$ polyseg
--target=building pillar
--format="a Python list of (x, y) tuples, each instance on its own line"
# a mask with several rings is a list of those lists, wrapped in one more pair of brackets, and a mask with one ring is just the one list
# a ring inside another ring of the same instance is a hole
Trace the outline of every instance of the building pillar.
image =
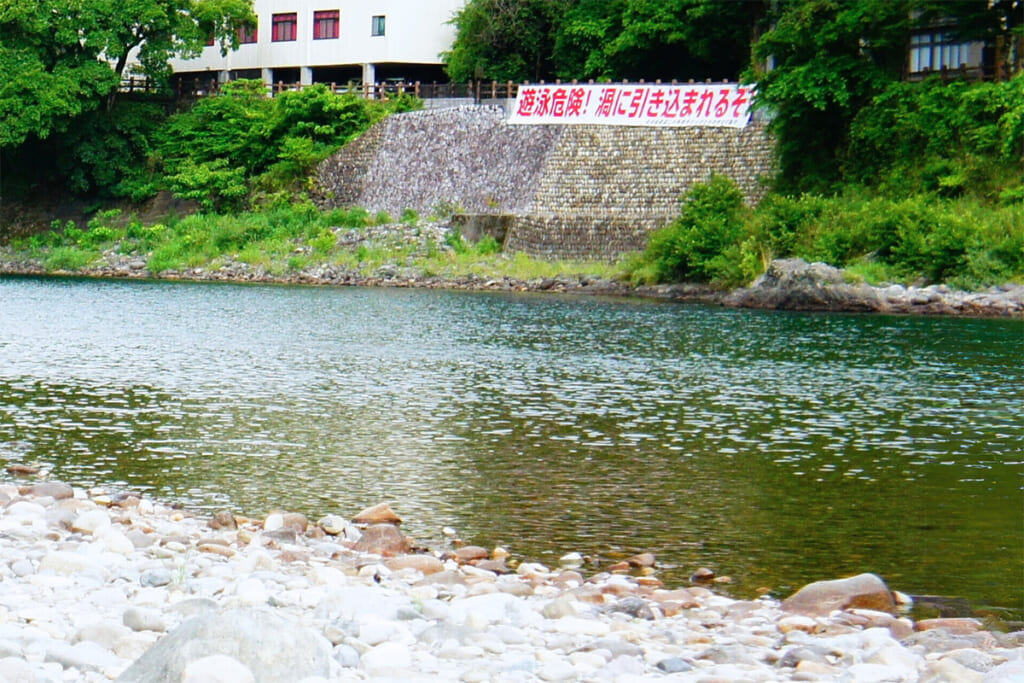
[(313, 82), (313, 71), (311, 67), (302, 66), (304, 67), (300, 67), (300, 83), (302, 86), (311, 85)]
[(362, 66), (362, 80), (364, 85), (370, 84), (371, 85), (376, 83), (375, 64), (369, 63), (364, 63)]
[(272, 69), (268, 68), (261, 68), (261, 78), (264, 83), (269, 86), (273, 86), (273, 74)]

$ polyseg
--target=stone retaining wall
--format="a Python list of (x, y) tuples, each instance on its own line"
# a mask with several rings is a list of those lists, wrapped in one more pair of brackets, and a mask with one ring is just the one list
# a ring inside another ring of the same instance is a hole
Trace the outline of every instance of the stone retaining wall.
[(504, 112), (498, 107), (464, 107), (392, 116), (361, 139), (348, 146), (323, 164), (318, 173), (319, 203), (327, 207), (360, 205), (374, 212), (383, 210), (396, 215), (410, 207), (425, 215), (453, 209), (470, 214), (514, 214), (504, 245), (506, 250), (559, 259), (613, 259), (623, 253), (642, 249), (650, 232), (678, 216), (680, 197), (694, 184), (717, 172), (733, 177), (750, 202), (758, 201), (765, 191), (760, 179), (773, 170), (773, 142), (760, 122), (743, 129), (585, 126), (508, 126)]

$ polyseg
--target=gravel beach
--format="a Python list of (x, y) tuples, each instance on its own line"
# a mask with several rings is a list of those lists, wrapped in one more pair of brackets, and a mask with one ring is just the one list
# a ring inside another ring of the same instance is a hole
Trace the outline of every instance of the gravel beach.
[(350, 517), (337, 514), (310, 521), (300, 514), (273, 513), (261, 521), (227, 513), (203, 518), (143, 497), (74, 488), (59, 482), (25, 480), (0, 484), (0, 683), (31, 681), (167, 681), (210, 682), (279, 681), (731, 681), (911, 681), (1006, 682), (1024, 680), (1024, 632), (996, 633), (972, 618), (913, 621), (900, 613), (887, 587), (873, 574), (808, 586), (789, 599), (735, 600), (700, 585), (665, 587), (657, 578), (655, 557), (638, 556), (623, 564), (622, 571), (590, 575), (572, 566), (581, 559), (568, 553), (561, 569), (513, 559), (503, 550), (466, 546), (442, 550), (419, 549), (399, 529), (397, 516), (384, 504)]

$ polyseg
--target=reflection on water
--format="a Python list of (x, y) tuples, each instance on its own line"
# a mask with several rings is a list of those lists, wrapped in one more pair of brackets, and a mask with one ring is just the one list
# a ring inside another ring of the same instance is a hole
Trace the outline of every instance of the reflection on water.
[(371, 503), (390, 500), (419, 541), (441, 544), (440, 528), (453, 525), (472, 543), (508, 545), (517, 555), (548, 562), (573, 549), (605, 561), (645, 549), (657, 553), (669, 582), (680, 582), (699, 565), (733, 575), (736, 595), (751, 595), (762, 586), (781, 594), (807, 581), (872, 570), (905, 592), (965, 595), (976, 603), (1020, 610), (1024, 596), (1024, 497), (1021, 486), (1024, 323), (1011, 321), (756, 313), (631, 301), (420, 291), (228, 286), (0, 278), (0, 459), (45, 462), (58, 477), (81, 485), (103, 484), (140, 489), (199, 508), (228, 507), (254, 516), (275, 508), (348, 515)]

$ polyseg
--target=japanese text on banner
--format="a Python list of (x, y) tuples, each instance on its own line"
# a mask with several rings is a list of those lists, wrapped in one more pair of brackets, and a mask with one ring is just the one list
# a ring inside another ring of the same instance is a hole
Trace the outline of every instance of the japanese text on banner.
[(750, 106), (754, 91), (753, 86), (733, 84), (582, 84), (520, 85), (509, 121), (513, 124), (593, 124), (644, 126), (708, 126), (745, 127), (750, 119)]

